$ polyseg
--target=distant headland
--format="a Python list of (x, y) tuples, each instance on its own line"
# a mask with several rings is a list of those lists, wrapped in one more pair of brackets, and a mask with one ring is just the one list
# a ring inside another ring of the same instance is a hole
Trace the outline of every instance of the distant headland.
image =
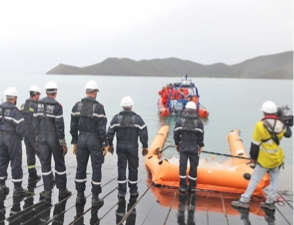
[(271, 55), (261, 56), (246, 60), (240, 63), (232, 65), (227, 65), (223, 63), (218, 63), (210, 65), (205, 65), (186, 60), (183, 60), (176, 58), (156, 59), (135, 61), (127, 58), (109, 58), (99, 63), (84, 67), (79, 67), (62, 64), (60, 64), (47, 72), (46, 74), (77, 75), (104, 75), (127, 76), (166, 76), (170, 77), (177, 76), (182, 76), (187, 73), (191, 77), (205, 77), (228, 78), (237, 78), (282, 79), (293, 79), (293, 51), (280, 53)]

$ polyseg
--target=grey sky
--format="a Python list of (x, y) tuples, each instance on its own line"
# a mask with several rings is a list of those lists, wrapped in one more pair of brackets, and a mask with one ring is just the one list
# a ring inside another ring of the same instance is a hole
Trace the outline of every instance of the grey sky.
[(23, 73), (46, 72), (60, 63), (78, 66), (86, 66), (98, 63), (110, 57), (128, 58), (137, 60), (174, 57), (204, 64), (210, 64), (221, 62), (231, 65), (258, 56), (278, 53), (293, 50), (293, 0), (287, 0), (147, 0), (100, 0), (92, 1), (58, 0), (44, 1), (21, 0), (17, 1), (0, 1), (0, 72), (6, 72), (17, 71)]

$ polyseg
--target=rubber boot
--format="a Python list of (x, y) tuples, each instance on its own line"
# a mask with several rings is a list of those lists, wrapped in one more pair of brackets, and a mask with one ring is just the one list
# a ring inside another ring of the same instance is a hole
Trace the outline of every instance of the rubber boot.
[(22, 195), (26, 195), (27, 193), (27, 189), (23, 189), (22, 185), (21, 187), (22, 182), (16, 182), (15, 181), (14, 186), (13, 196), (17, 197)]
[(86, 200), (84, 193), (85, 192), (78, 192), (76, 200), (76, 205), (81, 205), (85, 204)]
[(34, 167), (33, 169), (29, 169), (28, 172), (29, 172), (29, 176), (28, 180), (29, 182), (38, 181), (41, 179), (41, 176), (37, 174), (36, 170)]
[(67, 189), (63, 189), (65, 190), (59, 190), (59, 198), (62, 199), (63, 199), (67, 197), (72, 195), (72, 192)]
[(52, 195), (51, 191), (52, 190), (48, 191), (45, 191), (45, 198), (44, 199), (46, 200), (44, 200), (46, 204), (50, 205), (51, 203), (51, 193)]
[(100, 206), (101, 207), (104, 203), (103, 199), (100, 199), (98, 195), (99, 194), (94, 194), (93, 192), (92, 199), (92, 206), (96, 207), (94, 206)]
[(4, 196), (8, 195), (9, 191), (9, 189), (5, 184), (5, 182), (1, 182), (0, 185), (0, 196)]

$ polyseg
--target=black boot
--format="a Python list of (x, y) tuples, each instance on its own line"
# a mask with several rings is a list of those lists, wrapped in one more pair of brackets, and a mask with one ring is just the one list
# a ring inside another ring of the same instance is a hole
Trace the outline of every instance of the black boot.
[(8, 195), (9, 191), (9, 188), (4, 184), (6, 183), (1, 183), (0, 186), (0, 196), (4, 196)]
[(27, 193), (27, 189), (22, 189), (24, 188), (20, 185), (23, 183), (19, 182), (15, 182), (17, 183), (14, 183), (14, 187), (13, 196), (17, 197), (22, 195), (26, 195)]
[(93, 192), (92, 199), (92, 205), (93, 207), (97, 206), (101, 206), (99, 207), (103, 206), (104, 202), (102, 198), (101, 200), (98, 196), (98, 194), (94, 194)]
[(46, 204), (50, 205), (51, 203), (51, 194), (52, 194), (51, 190), (49, 191), (45, 191), (44, 194), (45, 196), (44, 200)]
[(29, 182), (38, 181), (41, 179), (41, 176), (37, 174), (37, 172), (35, 168), (31, 169), (29, 169), (28, 172), (29, 172), (29, 176), (28, 180)]
[(66, 198), (67, 197), (72, 195), (71, 191), (67, 190), (69, 189), (65, 189), (63, 190), (59, 190), (59, 198), (62, 199)]
[(85, 204), (86, 200), (84, 193), (85, 192), (78, 192), (76, 200), (76, 205), (81, 205)]

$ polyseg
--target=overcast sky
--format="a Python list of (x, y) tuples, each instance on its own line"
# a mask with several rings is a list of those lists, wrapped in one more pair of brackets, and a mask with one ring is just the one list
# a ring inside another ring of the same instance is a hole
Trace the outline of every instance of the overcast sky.
[(22, 73), (44, 73), (61, 63), (80, 67), (96, 64), (110, 57), (127, 58), (137, 60), (175, 57), (203, 64), (210, 64), (221, 62), (232, 65), (257, 56), (272, 54), (293, 50), (293, 0), (287, 0), (100, 0), (92, 1), (58, 0), (39, 1), (25, 0), (12, 1), (1, 1), (0, 6), (0, 72), (18, 71)]

